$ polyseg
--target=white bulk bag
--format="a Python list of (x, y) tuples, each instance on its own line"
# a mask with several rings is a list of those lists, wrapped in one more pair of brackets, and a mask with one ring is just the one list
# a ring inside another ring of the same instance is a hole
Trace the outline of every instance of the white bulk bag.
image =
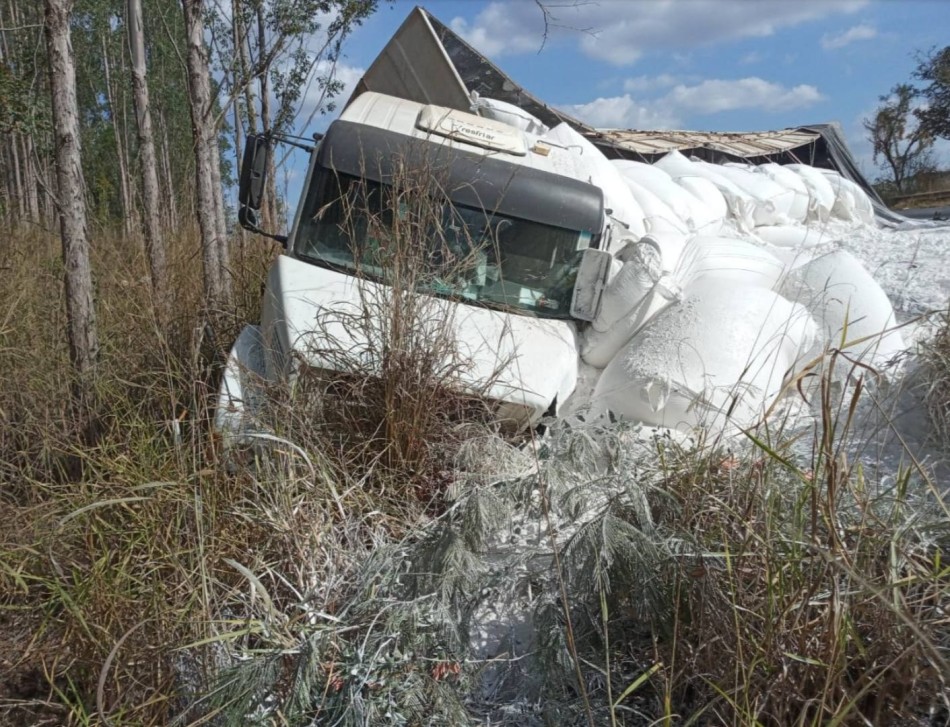
[(662, 199), (647, 188), (624, 176), (624, 180), (643, 212), (643, 222), (647, 234), (655, 232), (671, 232), (685, 234), (689, 232), (689, 228)]
[(486, 97), (481, 97), (476, 93), (472, 93), (472, 103), (473, 112), (487, 118), (496, 120), (532, 134), (540, 136), (545, 134), (550, 129), (536, 117), (528, 112), (513, 104), (503, 101)]
[(712, 278), (724, 285), (737, 285), (745, 287), (762, 287), (771, 289), (779, 282), (785, 271), (783, 263), (764, 249), (744, 240), (718, 237), (697, 236), (689, 240), (672, 276), (682, 290), (689, 290), (704, 278)]
[(688, 229), (692, 229), (694, 210), (695, 205), (692, 198), (681, 190), (669, 174), (662, 170), (652, 165), (630, 160), (612, 160), (611, 162), (625, 179), (647, 189), (655, 195), (686, 225)]
[[(777, 285), (785, 270), (783, 263), (763, 249), (743, 240), (698, 236), (686, 241), (681, 253), (676, 252), (684, 240), (673, 235), (644, 237), (634, 246), (625, 248), (617, 254), (627, 261), (622, 275), (633, 262), (636, 266), (622, 279), (609, 294), (610, 302), (602, 304), (601, 315), (584, 333), (581, 348), (582, 359), (588, 364), (599, 367), (607, 366), (623, 345), (665, 308), (679, 300), (685, 290), (691, 289), (709, 279), (722, 286), (758, 287), (769, 289)], [(656, 281), (652, 288), (646, 288), (648, 277)], [(671, 270), (669, 264), (675, 257), (677, 263)], [(635, 277), (638, 267), (644, 278)], [(660, 253), (658, 266), (656, 252)], [(605, 302), (609, 295), (605, 290)], [(662, 268), (657, 278), (658, 267)]]
[(827, 221), (831, 216), (832, 209), (835, 203), (835, 194), (831, 185), (822, 173), (817, 169), (808, 165), (800, 164), (789, 164), (784, 167), (794, 172), (800, 176), (808, 189), (810, 197), (810, 205), (808, 219), (823, 222)]
[(607, 285), (619, 273), (623, 266), (623, 262), (614, 257), (610, 262), (610, 266), (608, 270), (607, 279)]
[[(691, 238), (684, 234), (673, 232), (658, 232), (642, 237), (639, 243), (653, 247), (659, 256), (659, 270), (662, 275), (674, 272), (680, 265), (681, 258)], [(621, 249), (616, 253), (617, 257), (624, 261), (628, 260), (631, 251), (627, 249)]]
[(833, 208), (833, 214), (847, 220), (861, 222), (865, 224), (875, 224), (875, 218), (874, 209), (870, 199), (865, 192), (859, 185), (835, 171), (822, 169), (821, 172), (831, 184), (837, 195), (835, 208)]
[(834, 201), (831, 213), (832, 217), (849, 222), (853, 222), (857, 220), (856, 211), (856, 201), (849, 187), (844, 184), (845, 180), (840, 174), (831, 170), (819, 170), (829, 183), (834, 193)]
[(789, 221), (791, 209), (794, 202), (794, 193), (765, 176), (756, 174), (750, 165), (730, 163), (723, 165), (712, 165), (752, 198), (755, 203), (753, 215), (756, 226), (781, 224)]
[(644, 297), (625, 315), (604, 331), (599, 331), (592, 326), (586, 329), (581, 339), (581, 358), (586, 364), (599, 368), (607, 366), (627, 342), (664, 310), (680, 300), (681, 292), (671, 277), (664, 275), (658, 280)]
[(730, 215), (741, 229), (750, 230), (754, 225), (753, 213), (755, 208), (754, 202), (749, 196), (730, 180), (725, 177), (715, 166), (700, 162), (692, 162), (677, 151), (672, 151), (660, 159), (655, 165), (667, 172), (674, 178), (699, 176), (705, 178), (715, 184), (726, 200)]
[(778, 185), (791, 192), (792, 200), (788, 213), (789, 218), (795, 222), (803, 222), (807, 219), (810, 201), (808, 189), (803, 180), (793, 171), (786, 169), (781, 165), (773, 163), (764, 163), (753, 168), (756, 173), (763, 174)]
[(825, 226), (811, 227), (796, 225), (780, 225), (776, 226), (756, 227), (755, 234), (761, 242), (763, 248), (783, 263), (788, 272), (808, 263), (826, 250), (838, 238), (828, 232)]
[(820, 344), (843, 350), (852, 358), (856, 358), (870, 365), (878, 365), (889, 361), (906, 349), (901, 334), (898, 330), (885, 331), (897, 324), (893, 308), (886, 294), (861, 263), (850, 252), (839, 250), (819, 257), (789, 274), (778, 289), (783, 295), (802, 304), (810, 310), (821, 326), (822, 334)]
[(699, 211), (694, 212), (694, 229), (697, 234), (708, 235), (715, 235), (721, 230), (723, 222), (728, 214), (728, 207), (724, 196), (712, 182), (702, 177), (696, 176), (682, 176), (677, 178), (675, 182), (699, 201), (700, 205)]
[(668, 309), (628, 343), (605, 369), (594, 391), (592, 406), (637, 422), (689, 431), (700, 425), (716, 432), (755, 424), (782, 389), (785, 377), (793, 370), (803, 350), (811, 345), (815, 329), (814, 321), (804, 308), (767, 289), (724, 285), (711, 278), (692, 289), (680, 304)]
[(661, 274), (660, 252), (652, 245), (644, 245), (638, 242), (626, 246), (623, 251), (626, 262), (622, 262), (622, 268), (608, 283), (604, 290), (598, 315), (592, 323), (594, 329), (602, 332), (607, 330), (628, 313), (648, 294)]
[(589, 182), (602, 189), (605, 200), (605, 207), (609, 210), (612, 217), (623, 222), (628, 233), (636, 237), (642, 237), (645, 233), (643, 222), (643, 213), (619, 172), (594, 145), (566, 123), (562, 123), (552, 129), (542, 137), (542, 140), (567, 149), (570, 154), (553, 154), (549, 157), (556, 168), (562, 163), (565, 157), (571, 158), (573, 169), (562, 172), (577, 179)]
[(797, 225), (779, 225), (775, 226), (767, 226), (756, 228), (755, 233), (757, 237), (774, 246), (796, 250), (810, 249), (837, 239), (822, 228), (815, 228)]

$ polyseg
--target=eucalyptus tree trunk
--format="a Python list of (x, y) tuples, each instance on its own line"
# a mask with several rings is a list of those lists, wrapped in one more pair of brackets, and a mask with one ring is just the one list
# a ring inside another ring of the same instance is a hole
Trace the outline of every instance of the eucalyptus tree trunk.
[(240, 13), (239, 0), (233, 0), (232, 7), (233, 33), (235, 47), (238, 53), (237, 58), (240, 71), (240, 82), (243, 86), (247, 114), (249, 134), (256, 134), (258, 130), (256, 107), (253, 86), (249, 77), (251, 62), (248, 44), (247, 31)]
[(39, 191), (38, 186), (38, 172), (35, 161), (35, 147), (31, 136), (22, 136), (21, 141), (25, 166), (25, 183), (26, 203), (28, 218), (32, 223), (40, 223)]
[(3, 215), (3, 219), (10, 225), (15, 221), (14, 203), (15, 187), (12, 172), (13, 167), (12, 156), (12, 142), (0, 138), (0, 173), (2, 173), (2, 192), (0, 192), (0, 211)]
[(218, 237), (218, 252), (221, 275), (222, 294), (225, 300), (229, 300), (231, 292), (231, 275), (230, 252), (223, 195), (223, 183), (221, 173), (221, 158), (217, 130), (213, 128), (210, 135), (209, 144), (209, 153), (211, 168), (215, 217), (215, 221)]
[[(265, 228), (269, 232), (281, 232), (283, 227), (280, 217), (276, 183), (276, 171), (273, 154), (267, 154), (267, 161), (264, 205), (269, 227)], [(261, 66), (260, 71), (261, 118), (263, 133), (268, 134), (271, 130), (271, 113), (270, 108), (269, 67)], [(259, 54), (263, 54), (266, 43), (265, 22), (264, 18), (263, 3), (257, 5), (258, 37)]]
[(165, 189), (165, 199), (167, 204), (164, 215), (164, 232), (168, 232), (177, 229), (179, 225), (178, 204), (178, 196), (175, 188), (169, 151), (170, 145), (166, 120), (159, 108), (158, 113), (158, 121), (161, 134), (161, 156), (162, 178)]
[(206, 304), (211, 308), (225, 303), (220, 247), (222, 242), (219, 238), (213, 176), (211, 151), (214, 135), (211, 108), (210, 83), (207, 50), (204, 42), (202, 17), (203, 9), (203, 0), (182, 0), (182, 4), (187, 41), (186, 60), (195, 157), (196, 211), (200, 230)]
[(138, 139), (140, 162), (139, 167), (142, 189), (143, 211), (142, 223), (152, 286), (157, 308), (163, 317), (168, 311), (169, 295), (167, 284), (166, 244), (159, 216), (160, 205), (156, 157), (147, 79), (141, 0), (127, 0), (127, 23), (131, 61), (131, 73)]
[(13, 208), (12, 200), (16, 199), (16, 213), (18, 222), (22, 222), (24, 214), (24, 199), (22, 179), (20, 159), (20, 155), (16, 141), (17, 136), (14, 132), (8, 135), (9, 143), (9, 151), (11, 171), (11, 183), (10, 187), (11, 207), (11, 211)]
[[(241, 31), (237, 0), (232, 0), (232, 43), (237, 59), (237, 68), (232, 75), (233, 83), (232, 88), (231, 109), (233, 117), (233, 141), (234, 145), (236, 177), (240, 179), (242, 160), (242, 138), (243, 124), (240, 113), (239, 92), (239, 84), (244, 83), (245, 75), (245, 70), (241, 61), (241, 52), (243, 40)], [(243, 229), (238, 234), (243, 241)]]
[(115, 140), (118, 169), (118, 182), (122, 212), (123, 230), (127, 236), (132, 233), (132, 204), (129, 186), (127, 156), (120, 127), (120, 116), (119, 109), (116, 103), (116, 94), (112, 83), (111, 62), (108, 50), (106, 37), (103, 33), (101, 40), (104, 69), (106, 98), (109, 106), (109, 114)]
[(75, 71), (70, 35), (69, 16), (73, 0), (45, 0), (45, 31), (50, 79), (58, 194), (58, 203), (64, 264), (68, 338), (72, 363), (78, 375), (79, 385), (77, 393), (81, 401), (86, 401), (91, 393), (99, 353), (85, 205), (84, 200)]

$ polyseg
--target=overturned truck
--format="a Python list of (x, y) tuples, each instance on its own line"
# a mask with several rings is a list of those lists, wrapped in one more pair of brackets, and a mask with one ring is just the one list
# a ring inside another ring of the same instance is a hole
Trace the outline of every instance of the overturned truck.
[[(598, 249), (611, 235), (600, 188), (559, 173), (556, 161), (566, 151), (528, 140), (519, 129), (468, 113), (367, 91), (354, 100), (313, 149), (307, 177), (285, 251), (273, 264), (265, 286), (261, 325), (247, 325), (233, 348), (222, 384), (216, 422), (221, 431), (237, 436), (254, 429), (266, 382), (292, 382), (301, 366), (328, 373), (340, 368), (338, 352), (358, 349), (363, 328), (348, 324), (386, 286), (411, 284), (419, 294), (440, 300), (437, 315), (452, 327), (467, 364), (457, 383), (487, 396), (499, 420), (517, 428), (534, 425), (574, 391), (577, 374), (576, 322), (594, 318), (609, 268), (610, 255)], [(241, 191), (243, 222), (254, 230), (268, 145), (257, 139), (248, 146)], [(393, 268), (408, 264), (416, 268), (393, 279)], [(400, 227), (417, 232), (406, 239), (399, 236)]]
[[(852, 227), (896, 222), (860, 175), (833, 125), (752, 134), (699, 134), (692, 132), (597, 131), (535, 99), (436, 19), (417, 7), (372, 64), (339, 118), (312, 149), (308, 175), (289, 236), (267, 279), (260, 325), (247, 325), (231, 352), (219, 395), (216, 425), (229, 439), (254, 434), (269, 383), (291, 386), (300, 369), (339, 370), (340, 352), (358, 349), (365, 330), (346, 323), (346, 315), (389, 286), (410, 286), (440, 306), (469, 364), (456, 383), (486, 397), (499, 420), (515, 428), (535, 427), (543, 417), (589, 408), (652, 425), (687, 430), (702, 426), (722, 432), (749, 427), (770, 410), (799, 370), (829, 345), (883, 369), (904, 349), (889, 301), (860, 263), (835, 244)], [(394, 276), (393, 233), (409, 213), (405, 181), (424, 179), (427, 217), (412, 242), (410, 278)], [(249, 142), (242, 171), (240, 220), (256, 231), (265, 158), (273, 140), (257, 137)]]

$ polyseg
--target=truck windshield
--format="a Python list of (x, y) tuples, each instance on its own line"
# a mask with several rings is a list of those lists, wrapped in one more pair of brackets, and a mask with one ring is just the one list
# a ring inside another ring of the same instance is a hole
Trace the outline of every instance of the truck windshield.
[[(422, 292), (456, 298), (464, 301), (526, 311), (544, 317), (569, 317), (574, 281), (583, 250), (591, 244), (592, 232), (570, 230), (422, 196), (400, 194), (387, 185), (318, 168), (310, 185), (295, 242), (295, 252), (301, 258), (384, 282), (407, 281)], [(406, 262), (413, 268), (409, 279), (404, 272)], [(401, 262), (403, 272), (394, 272)]]

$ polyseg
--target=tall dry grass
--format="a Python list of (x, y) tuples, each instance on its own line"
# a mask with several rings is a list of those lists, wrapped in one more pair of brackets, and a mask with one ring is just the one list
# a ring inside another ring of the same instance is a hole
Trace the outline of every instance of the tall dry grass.
[(246, 485), (222, 475), (214, 440), (209, 434), (210, 408), (221, 361), (238, 322), (251, 316), (270, 250), (250, 250), (237, 270), (238, 301), (232, 310), (218, 312), (212, 328), (200, 306), (201, 282), (193, 232), (172, 237), (172, 276), (176, 305), (170, 320), (160, 321), (154, 313), (140, 242), (99, 233), (93, 245), (97, 307), (102, 347), (95, 397), (85, 422), (78, 426), (70, 402), (70, 371), (65, 343), (61, 264), (56, 237), (39, 231), (16, 230), (8, 236), (10, 253), (0, 275), (0, 308), (6, 316), (0, 334), (0, 364), (5, 372), (0, 385), (0, 508), (7, 523), (0, 552), (5, 637), (10, 643), (9, 685), (24, 679), (33, 686), (3, 695), (0, 716), (9, 722), (89, 723), (162, 723), (169, 713), (173, 685), (172, 658), (176, 645), (196, 641), (211, 621), (208, 584), (215, 582), (221, 557), (243, 553), (247, 543), (271, 537), (257, 522), (235, 518), (233, 509), (248, 498)]
[[(427, 301), (396, 297), (366, 301), (379, 324), (399, 329), (403, 345), (359, 351), (343, 377), (307, 379), (271, 409), (272, 445), (249, 452), (246, 467), (226, 463), (208, 424), (220, 366), (240, 322), (256, 319), (260, 288), (272, 250), (255, 241), (235, 257), (236, 305), (208, 324), (201, 310), (196, 241), (187, 233), (174, 239), (175, 315), (163, 323), (151, 311), (144, 261), (136, 242), (102, 234), (94, 245), (103, 356), (92, 426), (78, 429), (70, 417), (58, 249), (53, 235), (16, 231), (0, 273), (0, 507), (6, 526), (0, 539), (0, 635), (6, 648), (0, 683), (0, 723), (126, 725), (193, 724), (512, 724), (694, 724), (777, 725), (946, 723), (950, 642), (947, 508), (936, 484), (911, 467), (884, 490), (845, 456), (858, 389), (816, 385), (821, 408), (810, 447), (801, 448), (800, 433), (762, 427), (745, 444), (682, 446), (669, 439), (640, 441), (627, 423), (558, 426), (534, 448), (517, 448), (484, 427), (482, 407), (452, 393), (457, 372), (442, 363), (451, 351), (445, 320), (416, 342), (418, 318), (432, 322)], [(485, 653), (476, 638), (485, 612), (504, 603), (498, 652)]]
[(928, 410), (938, 441), (946, 450), (950, 452), (950, 311), (944, 311), (940, 317), (932, 336), (925, 340), (921, 348), (926, 384), (926, 399)]
[[(243, 455), (224, 451), (210, 424), (222, 365), (241, 324), (259, 320), (260, 293), (274, 249), (257, 240), (233, 250), (234, 304), (227, 310), (203, 311), (197, 239), (191, 231), (172, 238), (171, 275), (175, 303), (169, 320), (160, 320), (151, 304), (147, 272), (139, 242), (103, 233), (95, 239), (96, 300), (102, 347), (95, 397), (80, 426), (71, 407), (58, 248), (54, 235), (16, 230), (10, 266), (0, 271), (0, 310), (9, 311), (0, 327), (0, 364), (8, 374), (0, 385), (2, 514), (13, 524), (0, 541), (0, 590), (6, 630), (18, 656), (9, 666), (10, 694), (0, 693), (0, 721), (100, 724), (167, 724), (176, 714), (185, 722), (209, 720), (224, 706), (252, 709), (238, 698), (212, 707), (221, 673), (246, 650), (271, 645), (275, 636), (289, 649), (302, 608), (332, 617), (356, 567), (377, 546), (403, 534), (445, 506), (453, 452), (464, 440), (465, 425), (490, 419), (477, 390), (455, 387), (466, 363), (458, 358), (449, 318), (452, 308), (407, 292), (435, 272), (425, 263), (420, 236), (441, 222), (441, 205), (434, 205), (426, 187), (408, 181), (400, 187), (398, 229), (386, 229), (383, 219), (372, 220), (378, 240), (387, 237), (391, 286), (366, 293), (357, 326), (366, 345), (338, 353), (335, 375), (300, 368), (295, 387), (276, 392), (265, 414), (272, 433)], [(338, 342), (323, 340), (320, 344), (336, 352)]]

